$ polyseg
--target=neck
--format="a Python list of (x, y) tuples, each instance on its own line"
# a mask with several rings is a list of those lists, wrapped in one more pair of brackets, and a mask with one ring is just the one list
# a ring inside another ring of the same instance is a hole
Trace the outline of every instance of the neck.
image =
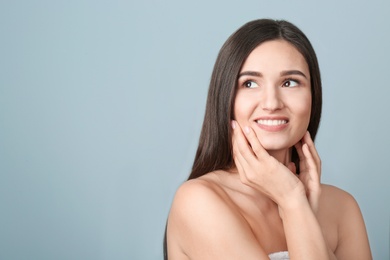
[(269, 150), (267, 151), (270, 155), (276, 159), (281, 163), (287, 166), (291, 161), (291, 153), (292, 149), (290, 147), (289, 149), (281, 150)]
[[(281, 163), (286, 166), (291, 162), (291, 158), (292, 148), (287, 148), (289, 149), (281, 150), (267, 150), (268, 154), (273, 157)], [(237, 172), (237, 169), (234, 165), (233, 168), (228, 172)]]
[[(235, 185), (242, 182), (236, 180), (239, 180), (239, 176), (237, 168), (234, 166), (230, 170), (226, 171), (230, 173), (236, 173), (234, 174), (228, 174), (233, 178), (231, 183), (226, 184), (227, 186), (232, 187), (236, 187), (238, 188), (233, 188), (231, 189), (236, 189), (241, 191), (243, 193), (255, 198), (255, 201), (262, 202), (262, 207), (268, 207), (266, 208), (275, 207), (276, 203), (273, 201), (267, 196), (263, 193), (256, 190), (246, 185), (239, 185), (239, 188)], [(268, 154), (270, 155), (286, 166), (291, 162), (291, 154), (292, 148), (288, 148), (290, 149), (280, 150), (267, 150)]]

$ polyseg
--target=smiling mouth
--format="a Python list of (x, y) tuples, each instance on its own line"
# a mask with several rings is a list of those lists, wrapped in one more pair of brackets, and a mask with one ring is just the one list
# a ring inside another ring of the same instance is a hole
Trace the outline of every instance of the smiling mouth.
[(269, 120), (259, 119), (261, 120), (256, 120), (257, 123), (261, 125), (272, 126), (277, 126), (287, 124), (288, 121), (286, 120)]

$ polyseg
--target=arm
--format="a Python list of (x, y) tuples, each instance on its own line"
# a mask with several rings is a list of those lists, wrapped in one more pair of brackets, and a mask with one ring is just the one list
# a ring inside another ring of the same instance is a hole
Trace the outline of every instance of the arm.
[[(321, 173), (321, 160), (309, 135), (307, 133), (301, 142), (296, 145), (300, 160), (300, 164), (301, 172), (299, 176), (300, 180), (305, 184), (307, 196), (312, 209), (318, 220), (319, 205), (321, 204), (322, 211), (321, 218), (325, 218), (328, 220), (336, 218), (334, 225), (337, 226), (338, 233), (337, 246), (335, 249), (335, 254), (328, 248), (330, 259), (366, 259), (372, 259), (370, 248), (363, 218), (358, 205), (354, 198), (349, 194), (335, 187), (327, 185), (317, 186)], [(320, 173), (318, 174), (311, 174), (312, 171)], [(306, 147), (303, 147), (302, 143), (306, 144)], [(327, 221), (322, 219), (323, 223)]]
[(256, 260), (269, 259), (264, 250), (260, 247), (249, 226), (242, 216), (220, 194), (208, 183), (198, 179), (185, 182), (178, 190), (174, 199), (168, 220), (168, 254), (170, 260), (191, 259), (209, 260), (220, 259), (237, 259)]
[(323, 202), (325, 212), (323, 217), (330, 218), (330, 214), (337, 216), (338, 232), (338, 243), (335, 252), (337, 259), (344, 260), (352, 259), (363, 260), (372, 259), (372, 257), (367, 234), (362, 214), (356, 201), (351, 195), (344, 191), (332, 186), (324, 185), (323, 190), (324, 195)]
[(291, 201), (285, 206), (280, 209), (287, 242), (291, 259), (336, 259), (332, 251), (328, 248), (320, 226), (315, 215), (312, 210), (307, 200), (303, 199), (300, 201)]
[(234, 159), (242, 182), (247, 185), (267, 195), (278, 204), (281, 218), (282, 218), (289, 251), (291, 259), (334, 259), (333, 253), (329, 250), (317, 219), (315, 213), (318, 208), (318, 203), (321, 191), (321, 186), (319, 181), (320, 175), (320, 161), (318, 155), (313, 149), (313, 143), (307, 133), (301, 143), (297, 148), (300, 158), (303, 163), (300, 164), (302, 170), (299, 178), (289, 169), (268, 154), (261, 145), (253, 130), (247, 127), (245, 129), (245, 137), (237, 123), (233, 122), (234, 134), (234, 140), (233, 144), (234, 152)]

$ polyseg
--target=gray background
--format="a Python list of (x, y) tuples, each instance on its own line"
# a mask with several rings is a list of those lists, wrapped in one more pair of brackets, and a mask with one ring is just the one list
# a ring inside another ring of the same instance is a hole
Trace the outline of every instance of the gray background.
[(323, 182), (335, 185), (352, 193), (360, 204), (366, 222), (374, 259), (389, 259), (389, 144), (389, 88), (390, 34), (390, 1), (325, 1), (318, 3), (307, 1), (209, 1), (74, 1), (2, 1), (0, 8), (0, 259), (161, 259), (164, 225), (175, 190), (188, 175), (196, 148), (203, 116), (209, 78), (219, 48), (232, 32), (249, 20), (266, 17), (291, 20), (305, 32), (316, 49), (322, 71), (324, 94), (323, 118), (316, 145), (323, 160)]

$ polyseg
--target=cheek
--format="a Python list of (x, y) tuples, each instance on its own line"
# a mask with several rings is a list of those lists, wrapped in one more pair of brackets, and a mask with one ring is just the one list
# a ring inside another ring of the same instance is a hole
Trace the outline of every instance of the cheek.
[(308, 126), (310, 121), (311, 111), (312, 104), (311, 97), (310, 95), (309, 97), (302, 98), (301, 101), (301, 102), (295, 106), (296, 110), (295, 111), (298, 118), (301, 123), (300, 125), (304, 132), (306, 132)]
[(249, 117), (250, 113), (253, 109), (252, 106), (253, 108), (252, 102), (249, 102), (249, 97), (243, 94), (239, 93), (237, 93), (237, 95), (235, 99), (234, 110), (234, 119), (239, 122), (243, 122), (245, 120)]
[(311, 101), (307, 101), (309, 102), (302, 102), (298, 108), (297, 110), (297, 114), (304, 120), (306, 119), (308, 121), (310, 120), (311, 110)]

